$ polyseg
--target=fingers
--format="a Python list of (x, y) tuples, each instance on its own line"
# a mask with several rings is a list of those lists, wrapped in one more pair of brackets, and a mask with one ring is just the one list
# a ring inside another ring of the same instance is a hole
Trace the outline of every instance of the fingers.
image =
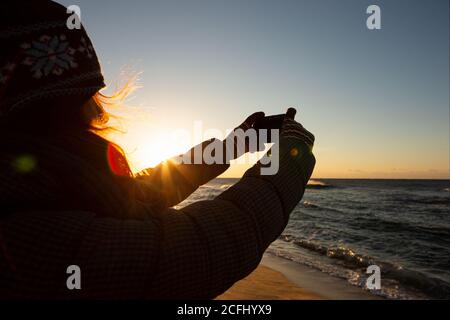
[(265, 117), (265, 113), (263, 112), (256, 112), (249, 116), (239, 127), (245, 130), (251, 128), (256, 121), (260, 119)]
[(265, 113), (263, 112), (256, 112), (249, 116), (244, 122), (249, 124), (251, 125), (258, 120), (265, 117)]
[(311, 146), (315, 145), (314, 144), (315, 139), (314, 135), (307, 130), (299, 123), (294, 120), (290, 119), (286, 119), (283, 125), (282, 136), (286, 138), (290, 138), (302, 141)]
[(302, 141), (308, 145), (313, 146), (315, 139), (314, 135), (304, 128), (301, 124), (294, 120), (296, 113), (296, 109), (291, 107), (287, 110), (282, 130), (282, 135), (286, 138), (290, 138)]
[(290, 119), (294, 119), (297, 111), (296, 110), (296, 109), (291, 107), (289, 108), (288, 109), (286, 113), (286, 118)]

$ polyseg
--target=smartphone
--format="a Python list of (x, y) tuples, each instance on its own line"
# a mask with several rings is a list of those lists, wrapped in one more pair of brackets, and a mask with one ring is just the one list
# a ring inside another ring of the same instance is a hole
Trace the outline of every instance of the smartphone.
[(255, 122), (254, 126), (253, 126), (256, 130), (261, 129), (269, 129), (267, 130), (273, 129), (277, 129), (281, 130), (282, 125), (285, 117), (285, 114), (281, 114), (277, 115), (267, 116)]
[[(267, 116), (259, 120), (254, 123), (253, 128), (257, 130), (263, 129), (267, 129), (267, 138), (265, 142), (269, 143), (274, 141), (272, 141), (271, 129), (277, 129), (281, 131), (282, 126), (285, 116), (285, 114), (281, 114), (277, 115)], [(258, 134), (258, 138), (260, 137)]]

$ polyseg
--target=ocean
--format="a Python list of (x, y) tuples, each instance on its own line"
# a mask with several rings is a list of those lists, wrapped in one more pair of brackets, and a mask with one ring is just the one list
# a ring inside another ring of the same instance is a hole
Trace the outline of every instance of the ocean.
[[(378, 265), (381, 270), (381, 289), (370, 291), (374, 294), (392, 299), (450, 299), (450, 180), (381, 180), (339, 179), (316, 179), (309, 182), (303, 198), (291, 214), (289, 223), (283, 233), (268, 249), (268, 253), (311, 267), (333, 276), (346, 279), (350, 284), (364, 288), (368, 275), (365, 271), (369, 265)], [(234, 184), (239, 179), (216, 179), (200, 188), (180, 205), (183, 206), (195, 201), (213, 198)]]

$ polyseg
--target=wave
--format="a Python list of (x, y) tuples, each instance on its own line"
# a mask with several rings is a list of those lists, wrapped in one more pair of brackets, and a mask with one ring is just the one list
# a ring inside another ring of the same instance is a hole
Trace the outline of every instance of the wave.
[(349, 248), (342, 247), (329, 248), (325, 246), (309, 241), (305, 240), (293, 240), (292, 242), (296, 245), (303, 248), (313, 251), (320, 254), (325, 255), (330, 258), (342, 260), (352, 263), (354, 267), (366, 267), (374, 263), (373, 258), (359, 254)]
[(301, 202), (301, 205), (305, 208), (312, 209), (316, 209), (324, 211), (333, 211), (331, 212), (343, 213), (340, 210), (328, 207), (318, 205), (309, 201), (305, 200), (306, 201)]
[(325, 189), (334, 188), (335, 186), (321, 181), (315, 180), (310, 180), (306, 186), (307, 189)]
[(412, 234), (423, 237), (439, 237), (450, 240), (450, 226), (447, 224), (428, 221), (418, 220), (397, 220), (379, 216), (377, 217), (361, 217), (351, 220), (347, 224), (357, 229), (363, 229), (367, 232), (371, 231), (379, 233), (392, 232), (407, 234)]
[[(378, 260), (372, 257), (362, 254), (356, 252), (352, 249), (343, 246), (329, 247), (309, 241), (296, 238), (290, 235), (282, 235), (279, 240), (292, 243), (299, 247), (313, 252), (322, 256), (337, 260), (344, 268), (359, 272), (361, 278), (365, 279), (365, 269), (371, 265), (377, 265), (380, 267), (382, 280), (387, 287), (390, 282), (394, 288), (398, 283), (414, 292), (420, 292), (432, 298), (443, 299), (450, 299), (450, 283), (445, 281), (428, 275), (418, 271), (410, 270), (388, 262)], [(384, 295), (390, 298), (394, 298), (398, 297), (397, 290), (391, 290), (388, 286), (384, 291)], [(318, 265), (314, 266), (322, 271), (326, 272), (326, 268), (322, 267)], [(293, 261), (292, 257), (280, 255), (282, 257)], [(364, 286), (365, 281), (357, 283), (357, 285)], [(342, 277), (346, 278), (353, 284), (348, 277), (345, 273)]]
[(450, 203), (450, 198), (446, 197), (439, 197), (415, 198), (411, 197), (409, 198), (405, 198), (401, 200), (401, 202), (406, 203), (411, 203), (427, 205), (449, 205)]
[(321, 207), (313, 203), (308, 201), (305, 201), (301, 204), (306, 208), (319, 208)]

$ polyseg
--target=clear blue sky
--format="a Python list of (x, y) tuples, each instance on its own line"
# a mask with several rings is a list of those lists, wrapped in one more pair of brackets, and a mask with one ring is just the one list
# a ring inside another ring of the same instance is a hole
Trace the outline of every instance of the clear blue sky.
[[(171, 117), (177, 125), (192, 128), (193, 120), (202, 120), (207, 126), (224, 129), (238, 125), (248, 114), (260, 109), (268, 113), (280, 113), (288, 106), (297, 106), (299, 111), (297, 118), (316, 135), (317, 177), (449, 178), (449, 0), (420, 1), (410, 0), (373, 1), (359, 0), (295, 0), (265, 1), (261, 0), (111, 1), (88, 1), (64, 0), (59, 2), (65, 5), (76, 4), (81, 8), (82, 18), (99, 56), (107, 81), (112, 84), (117, 81), (124, 65), (143, 72), (141, 77), (142, 89), (136, 93), (133, 103), (149, 109), (158, 123), (167, 123)], [(380, 5), (382, 12), (382, 30), (371, 31), (366, 28), (366, 8), (371, 4)]]

